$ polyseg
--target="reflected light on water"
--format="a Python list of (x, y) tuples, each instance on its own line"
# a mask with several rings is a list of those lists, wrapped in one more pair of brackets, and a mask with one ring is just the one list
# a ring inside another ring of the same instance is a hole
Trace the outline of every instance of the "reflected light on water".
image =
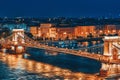
[(58, 76), (63, 78), (67, 80), (68, 78), (68, 80), (72, 79), (77, 80), (93, 80), (91, 79), (98, 80), (102, 78), (99, 77), (91, 74), (90, 76), (90, 74), (86, 74), (78, 72), (76, 73), (71, 71), (67, 69), (63, 69), (52, 65), (40, 62), (30, 60), (26, 59), (23, 59), (21, 55), (6, 55), (4, 58), (2, 55), (1, 59), (2, 57), (1, 61), (2, 61), (8, 65), (11, 69), (18, 69), (28, 71), (34, 73), (35, 73), (48, 77), (53, 77)]

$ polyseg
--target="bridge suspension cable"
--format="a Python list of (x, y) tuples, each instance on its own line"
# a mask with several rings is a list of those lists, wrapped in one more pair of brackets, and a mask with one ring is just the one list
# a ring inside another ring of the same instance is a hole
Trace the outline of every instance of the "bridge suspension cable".
[[(17, 34), (18, 36), (16, 37), (19, 37), (23, 39), (24, 41), (24, 43), (17, 43), (17, 45), (20, 45), (28, 47), (33, 47), (42, 49), (51, 50), (57, 52), (61, 52), (66, 54), (70, 54), (78, 56), (80, 56), (84, 57), (89, 58), (100, 61), (106, 63), (111, 63), (108, 61), (110, 61), (110, 58), (108, 56), (97, 54), (91, 54), (87, 52), (78, 51), (70, 49), (59, 48), (55, 47), (42, 44), (37, 41), (34, 40), (30, 38), (26, 35), (24, 33), (24, 36)], [(4, 39), (4, 41), (5, 39), (4, 44), (7, 44), (10, 40), (10, 43), (12, 43), (12, 41), (13, 36), (15, 36), (15, 34), (14, 34), (10, 36)], [(117, 62), (110, 62), (112, 63), (119, 64), (120, 64), (120, 62), (115, 63)], [(6, 42), (7, 40), (8, 42)]]

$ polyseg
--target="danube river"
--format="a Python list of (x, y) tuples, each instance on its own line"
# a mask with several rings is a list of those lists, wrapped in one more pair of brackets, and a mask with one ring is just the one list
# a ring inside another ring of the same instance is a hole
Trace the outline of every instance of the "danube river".
[(66, 55), (62, 53), (57, 53), (49, 51), (37, 49), (33, 48), (35, 49), (28, 48), (27, 51), (29, 55), (28, 57), (23, 58), (23, 55), (14, 55), (12, 54), (0, 53), (0, 80), (103, 80), (102, 77), (99, 77), (98, 74), (100, 70), (101, 66), (101, 63), (97, 61), (86, 58), (74, 56), (72, 55)]

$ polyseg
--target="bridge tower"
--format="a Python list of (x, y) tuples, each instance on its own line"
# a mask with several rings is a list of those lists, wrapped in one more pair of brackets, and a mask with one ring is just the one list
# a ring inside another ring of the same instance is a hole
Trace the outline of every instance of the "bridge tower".
[[(117, 61), (119, 58), (119, 53), (120, 55), (119, 48), (115, 46), (119, 45), (120, 39), (120, 37), (118, 36), (105, 36), (103, 40), (104, 40), (104, 55), (109, 56), (110, 56), (111, 61)], [(120, 64), (116, 64), (102, 63), (102, 66), (100, 71), (100, 75), (102, 76), (106, 76), (115, 74), (119, 74), (120, 72), (120, 68), (119, 70)]]
[(117, 60), (119, 57), (119, 49), (118, 49), (113, 45), (115, 45), (119, 44), (120, 40), (120, 37), (118, 36), (108, 36), (104, 37), (104, 55), (109, 56), (112, 58), (110, 59)]
[[(19, 43), (25, 44), (23, 43), (25, 43), (24, 36), (24, 29), (13, 29), (13, 33), (12, 31), (13, 34), (12, 39), (12, 43), (13, 41), (15, 45)], [(20, 36), (21, 36), (21, 37), (20, 38)]]
[(24, 52), (25, 47), (21, 45), (25, 43), (24, 36), (24, 29), (13, 29), (12, 34), (13, 32), (12, 40), (13, 44), (12, 48), (16, 53), (20, 53)]

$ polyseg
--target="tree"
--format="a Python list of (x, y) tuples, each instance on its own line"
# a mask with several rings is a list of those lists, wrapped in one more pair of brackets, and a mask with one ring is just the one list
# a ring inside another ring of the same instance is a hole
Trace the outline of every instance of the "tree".
[(93, 37), (92, 33), (90, 33), (86, 36), (92, 38)]

